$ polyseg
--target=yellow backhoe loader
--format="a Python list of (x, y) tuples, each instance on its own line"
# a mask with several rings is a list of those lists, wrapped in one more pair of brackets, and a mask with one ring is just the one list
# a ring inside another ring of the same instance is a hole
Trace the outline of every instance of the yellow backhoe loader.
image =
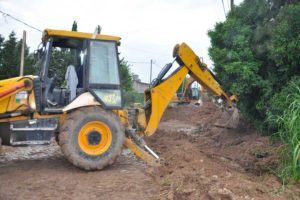
[(186, 77), (181, 87), (182, 87), (182, 91), (178, 93), (175, 94), (171, 102), (173, 103), (182, 104), (188, 104), (193, 103), (197, 105), (198, 104), (201, 97), (200, 92), (200, 88), (193, 88), (192, 85), (195, 81), (196, 80), (192, 77)]
[[(77, 167), (87, 170), (99, 170), (114, 162), (124, 146), (132, 150), (136, 155), (152, 165), (156, 165), (159, 161), (158, 155), (148, 147), (143, 139), (144, 136), (151, 136), (156, 130), (166, 108), (184, 79), (188, 74), (203, 86), (226, 102), (228, 107), (233, 108), (236, 101), (236, 96), (230, 96), (226, 93), (207, 67), (191, 49), (184, 43), (175, 46), (173, 54), (174, 62), (166, 65), (159, 74), (157, 78), (153, 80), (149, 89), (145, 91), (145, 106), (141, 108), (135, 108), (129, 112), (123, 106), (119, 67), (118, 48), (121, 38), (107, 35), (46, 29), (43, 34), (41, 46), (37, 52), (38, 64), (40, 68), (40, 73), (37, 77), (32, 75), (17, 77), (0, 81), (0, 137), (3, 145), (21, 145), (44, 144), (48, 143), (52, 137), (56, 138), (65, 157)], [(180, 65), (170, 76), (165, 77), (175, 61)], [(63, 54), (63, 58), (58, 57)]]

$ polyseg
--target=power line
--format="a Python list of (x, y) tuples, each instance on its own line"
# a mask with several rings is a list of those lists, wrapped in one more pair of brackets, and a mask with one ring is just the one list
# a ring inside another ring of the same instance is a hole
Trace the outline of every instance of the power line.
[[(149, 62), (145, 61), (127, 61), (128, 63), (135, 64), (151, 64), (151, 60), (150, 62), (148, 61)], [(163, 68), (156, 64), (156, 61), (153, 61), (152, 64), (156, 67), (160, 69), (161, 69)]]
[(139, 64), (149, 64), (149, 62), (143, 61), (127, 61), (128, 63)]
[(16, 21), (17, 21), (31, 28), (40, 32), (43, 32), (41, 30), (31, 25), (30, 25), (27, 23), (11, 15), (0, 10), (0, 11), (3, 15), (4, 17), (8, 17), (7, 16), (15, 20)]

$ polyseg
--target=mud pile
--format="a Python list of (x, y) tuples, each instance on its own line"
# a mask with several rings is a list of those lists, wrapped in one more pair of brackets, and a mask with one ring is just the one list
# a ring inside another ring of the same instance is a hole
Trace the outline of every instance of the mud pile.
[(289, 192), (277, 194), (281, 189), (281, 182), (270, 172), (277, 167), (280, 144), (270, 141), (268, 137), (264, 137), (260, 135), (253, 129), (243, 123), (236, 129), (227, 129), (215, 127), (213, 124), (222, 114), (221, 110), (212, 103), (208, 102), (201, 107), (196, 107), (192, 105), (180, 106), (175, 108), (171, 108), (166, 111), (157, 134), (148, 141), (149, 145), (163, 158), (162, 166), (154, 170), (155, 178), (160, 185), (160, 199), (288, 199), (294, 196), (293, 192)]

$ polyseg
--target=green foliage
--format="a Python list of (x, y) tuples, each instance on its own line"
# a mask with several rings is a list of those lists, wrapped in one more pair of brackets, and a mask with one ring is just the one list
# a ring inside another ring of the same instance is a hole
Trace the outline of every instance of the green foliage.
[(123, 57), (120, 61), (120, 77), (121, 81), (122, 89), (129, 92), (133, 91), (133, 79), (132, 74), (130, 70), (130, 66), (127, 61), (126, 62), (124, 58)]
[(300, 77), (298, 76), (296, 76), (291, 79), (291, 80), (280, 92), (276, 93), (275, 94), (270, 100), (270, 106), (267, 115), (270, 116), (279, 116), (283, 115), (284, 111), (290, 106), (293, 100), (290, 96), (298, 92), (297, 87), (300, 87)]
[(73, 53), (70, 49), (62, 48), (57, 48), (57, 47), (52, 49), (52, 52), (49, 65), (49, 70), (48, 75), (49, 77), (53, 77), (55, 76), (59, 79), (55, 82), (59, 85), (62, 85), (64, 80), (65, 80), (65, 77), (67, 66), (74, 63), (74, 51)]
[[(5, 40), (0, 34), (0, 79), (5, 79), (7, 78), (19, 76), (20, 61), (21, 53), (22, 40), (18, 40), (15, 33), (12, 31), (9, 36), (7, 40)], [(29, 49), (26, 45), (24, 55), (24, 67), (24, 74), (36, 74), (36, 69), (34, 66), (34, 61), (33, 54), (29, 54)]]
[(100, 34), (102, 29), (100, 25), (97, 25), (96, 30), (97, 28), (97, 34)]
[(78, 28), (77, 22), (75, 20), (72, 25), (72, 29), (70, 30), (77, 32)]
[(245, 0), (241, 5), (236, 7), (229, 15), (225, 22), (216, 24), (214, 29), (209, 31), (208, 35), (211, 37), (211, 47), (208, 52), (215, 64), (214, 70), (227, 90), (237, 95), (239, 100), (238, 105), (240, 110), (244, 116), (254, 123), (257, 128), (261, 130), (267, 130), (270, 124), (264, 122), (268, 116), (267, 113), (277, 112), (273, 105), (277, 95), (294, 76), (300, 75), (300, 4), (296, 1), (290, 1), (272, 0), (268, 1), (260, 0)]
[(216, 24), (214, 29), (208, 32), (211, 39), (211, 47), (208, 52), (215, 64), (215, 71), (227, 90), (238, 96), (238, 106), (242, 114), (255, 125), (258, 129), (267, 133), (272, 133), (276, 132), (284, 144), (283, 161), (279, 175), (286, 181), (292, 176), (294, 181), (300, 181), (300, 111), (300, 18), (300, 5), (299, 0), (245, 0), (241, 5), (236, 7), (228, 16), (225, 22)]
[(285, 103), (286, 105), (289, 104), (288, 108), (284, 111), (282, 115), (273, 116), (274, 121), (278, 126), (278, 130), (277, 134), (283, 143), (284, 144), (283, 155), (283, 161), (281, 165), (279, 174), (281, 178), (285, 181), (290, 181), (290, 177), (292, 177), (293, 181), (296, 182), (300, 180), (300, 87), (296, 83), (292, 82), (289, 84), (289, 88), (297, 91), (290, 94), (292, 95), (287, 96)]
[(278, 73), (278, 78), (280, 75), (280, 80), (286, 82), (292, 76), (300, 73), (300, 58), (299, 54), (300, 50), (300, 4), (295, 5), (290, 5), (280, 11), (277, 18), (277, 23), (274, 30), (274, 36), (272, 39), (272, 43), (270, 46), (270, 57), (274, 62), (276, 66)]
[(144, 94), (135, 92), (133, 88), (133, 77), (132, 73), (130, 69), (130, 66), (127, 61), (123, 58), (120, 61), (120, 76), (122, 88), (124, 104), (125, 107), (127, 107), (133, 104), (134, 103), (139, 103), (143, 105), (144, 103)]

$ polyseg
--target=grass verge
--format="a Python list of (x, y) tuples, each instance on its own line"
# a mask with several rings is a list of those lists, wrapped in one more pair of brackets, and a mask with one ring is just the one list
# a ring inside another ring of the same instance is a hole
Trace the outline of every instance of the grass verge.
[(283, 142), (282, 161), (280, 166), (278, 175), (282, 178), (283, 182), (289, 182), (291, 181), (295, 183), (299, 182), (300, 178), (300, 88), (295, 84), (293, 84), (297, 91), (296, 93), (291, 94), (286, 98), (291, 98), (291, 103), (281, 116), (274, 116), (273, 119), (278, 127), (278, 131), (276, 134), (280, 139)]

